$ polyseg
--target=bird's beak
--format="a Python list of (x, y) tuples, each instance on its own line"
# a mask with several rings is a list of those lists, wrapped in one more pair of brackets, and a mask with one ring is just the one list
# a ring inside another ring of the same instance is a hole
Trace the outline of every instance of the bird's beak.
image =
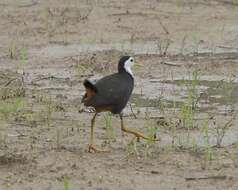
[(132, 66), (136, 69), (142, 66), (137, 62), (134, 62), (134, 66)]

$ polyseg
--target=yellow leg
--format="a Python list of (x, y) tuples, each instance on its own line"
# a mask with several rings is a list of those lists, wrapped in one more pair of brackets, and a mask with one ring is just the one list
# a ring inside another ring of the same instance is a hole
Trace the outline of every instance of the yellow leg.
[[(140, 139), (141, 138), (152, 141), (157, 141), (155, 138), (151, 139), (153, 138), (147, 137), (143, 134), (137, 131), (135, 131), (131, 129), (126, 128), (124, 125), (123, 118), (122, 114), (120, 114), (121, 126), (121, 130), (125, 132), (130, 133), (134, 135), (135, 135), (135, 136), (137, 139), (138, 142)], [(134, 138), (133, 139), (134, 141)]]
[(90, 142), (88, 150), (88, 152), (92, 153), (93, 152), (107, 152), (109, 151), (99, 149), (95, 147), (97, 146), (94, 145), (94, 129), (95, 121), (97, 114), (96, 112), (91, 121), (91, 127), (90, 138)]

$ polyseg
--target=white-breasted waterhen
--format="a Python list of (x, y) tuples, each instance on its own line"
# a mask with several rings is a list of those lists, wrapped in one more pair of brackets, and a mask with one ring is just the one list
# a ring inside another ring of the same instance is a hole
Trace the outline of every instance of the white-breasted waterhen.
[(120, 115), (121, 125), (121, 130), (125, 132), (133, 134), (139, 140), (140, 137), (149, 140), (155, 140), (145, 136), (141, 133), (130, 129), (128, 129), (124, 126), (122, 110), (124, 109), (130, 97), (134, 87), (134, 77), (130, 67), (134, 64), (134, 58), (130, 56), (124, 56), (119, 60), (118, 67), (118, 72), (114, 74), (104, 77), (98, 81), (94, 84), (87, 79), (83, 83), (86, 89), (86, 92), (82, 100), (85, 106), (89, 106), (94, 108), (96, 112), (93, 117), (91, 121), (91, 132), (89, 148), (89, 152), (93, 151), (98, 152), (103, 152), (103, 150), (100, 150), (95, 147), (93, 139), (95, 121), (96, 115), (100, 112), (110, 111), (111, 113)]

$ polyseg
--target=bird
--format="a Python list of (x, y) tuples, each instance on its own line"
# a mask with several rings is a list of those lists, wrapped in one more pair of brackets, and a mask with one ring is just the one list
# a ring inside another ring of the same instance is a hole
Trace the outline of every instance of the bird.
[(121, 131), (132, 134), (136, 137), (139, 142), (140, 137), (141, 138), (149, 140), (154, 140), (135, 130), (129, 129), (124, 126), (123, 115), (123, 109), (125, 108), (134, 88), (134, 76), (132, 72), (132, 67), (135, 63), (133, 56), (123, 56), (119, 59), (118, 66), (118, 71), (115, 73), (104, 77), (100, 79), (95, 83), (91, 82), (89, 79), (85, 79), (83, 83), (86, 91), (82, 99), (82, 101), (86, 107), (93, 107), (95, 111), (94, 115), (92, 118), (91, 122), (90, 141), (88, 149), (89, 152), (106, 152), (100, 149), (95, 146), (94, 141), (94, 128), (96, 116), (101, 112), (110, 112), (113, 114), (118, 114), (121, 122)]

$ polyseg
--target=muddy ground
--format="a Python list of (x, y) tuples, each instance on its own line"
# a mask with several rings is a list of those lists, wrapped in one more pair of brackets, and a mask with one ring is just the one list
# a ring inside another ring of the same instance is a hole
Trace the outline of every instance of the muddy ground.
[[(0, 190), (72, 190), (95, 189), (99, 190), (122, 189), (159, 189), (163, 190), (188, 189), (223, 189), (238, 190), (238, 151), (237, 108), (238, 81), (237, 77), (238, 65), (238, 5), (236, 0), (194, 0), (190, 1), (176, 0), (137, 0), (106, 1), (102, 0), (59, 0), (1, 0), (0, 5), (0, 118)], [(116, 70), (118, 58), (126, 54), (134, 55), (137, 63), (133, 69), (136, 81), (133, 95), (125, 111), (125, 120), (128, 127), (137, 129), (149, 135), (156, 134), (160, 141), (156, 142), (143, 141), (139, 142), (131, 141), (132, 137), (121, 133), (119, 118), (106, 113), (97, 118), (95, 133), (97, 146), (111, 151), (107, 153), (87, 153), (90, 128), (90, 120), (94, 114), (84, 108), (80, 101), (84, 93), (82, 82), (85, 78), (97, 79)]]

